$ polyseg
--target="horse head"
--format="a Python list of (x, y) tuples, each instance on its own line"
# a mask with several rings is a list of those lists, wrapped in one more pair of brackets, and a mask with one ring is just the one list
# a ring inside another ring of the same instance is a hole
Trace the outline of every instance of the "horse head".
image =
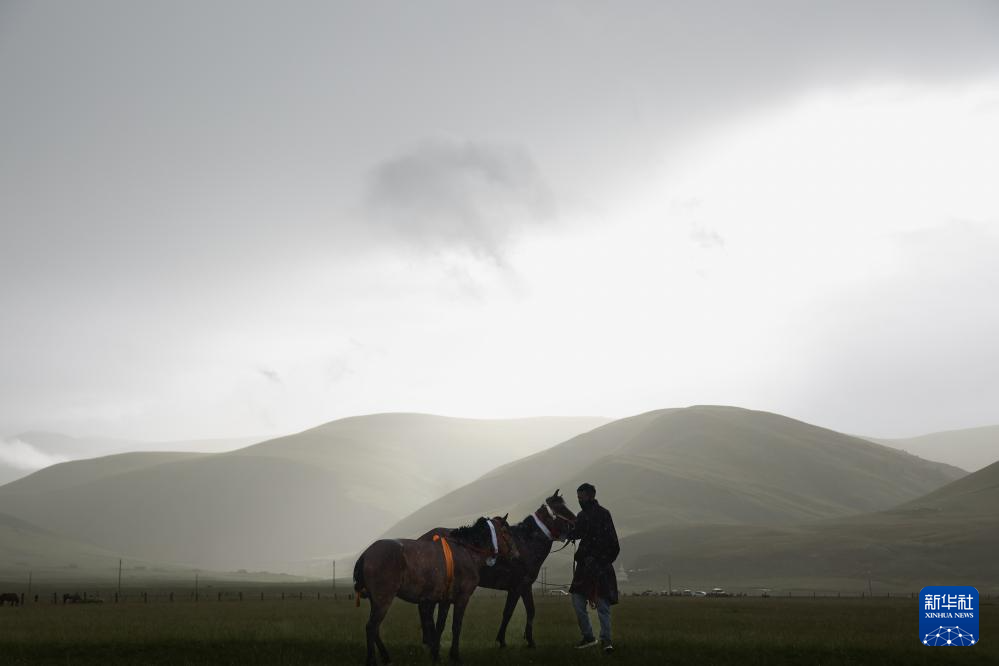
[(549, 509), (554, 519), (559, 535), (569, 531), (576, 520), (576, 515), (573, 511), (569, 509), (565, 501), (564, 497), (559, 494), (558, 488), (554, 494), (545, 500), (545, 504)]
[(520, 556), (515, 540), (510, 530), (509, 524), (507, 520), (509, 514), (508, 513), (501, 517), (497, 516), (491, 519), (496, 532), (497, 540), (497, 556), (509, 559), (519, 558)]

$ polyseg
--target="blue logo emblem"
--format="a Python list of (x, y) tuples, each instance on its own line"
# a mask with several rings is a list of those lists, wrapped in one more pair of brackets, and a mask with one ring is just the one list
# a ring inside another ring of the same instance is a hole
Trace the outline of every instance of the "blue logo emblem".
[(973, 646), (980, 640), (979, 631), (979, 594), (976, 588), (968, 586), (927, 586), (920, 591), (919, 600), (920, 616), (919, 627), (920, 641), (924, 646)]

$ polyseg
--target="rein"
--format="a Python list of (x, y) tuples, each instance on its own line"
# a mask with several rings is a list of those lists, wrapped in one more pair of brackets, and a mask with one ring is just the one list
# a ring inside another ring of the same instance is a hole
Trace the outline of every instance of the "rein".
[(570, 540), (566, 540), (561, 547), (550, 552), (553, 553), (557, 553), (564, 549), (570, 544)]

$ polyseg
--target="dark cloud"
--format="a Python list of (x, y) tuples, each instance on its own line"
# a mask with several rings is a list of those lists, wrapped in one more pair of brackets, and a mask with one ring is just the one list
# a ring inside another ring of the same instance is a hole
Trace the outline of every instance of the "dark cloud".
[(401, 236), (429, 248), (465, 248), (475, 253), (499, 258), (506, 243), (519, 232), (550, 220), (555, 212), (554, 200), (531, 156), (525, 149), (515, 146), (480, 143), (468, 141), (437, 140), (425, 142), (413, 149), (379, 164), (370, 173), (365, 205), (371, 222), (390, 229)]
[(691, 229), (690, 238), (698, 247), (704, 249), (720, 248), (725, 246), (725, 240), (717, 231), (694, 224)]
[(276, 384), (283, 384), (281, 377), (278, 372), (271, 369), (265, 368), (257, 368), (260, 375), (270, 382)]

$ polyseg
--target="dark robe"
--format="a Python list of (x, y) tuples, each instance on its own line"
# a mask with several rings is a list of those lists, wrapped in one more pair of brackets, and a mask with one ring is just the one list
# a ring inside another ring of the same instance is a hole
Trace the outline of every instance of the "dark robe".
[(613, 564), (619, 554), (620, 548), (615, 528), (610, 512), (593, 500), (592, 504), (579, 513), (574, 527), (567, 538), (580, 541), (574, 557), (575, 563), (573, 578), (569, 592), (585, 594), (591, 603), (595, 603), (598, 597), (607, 599), (610, 604), (618, 604), (618, 590), (616, 576)]

